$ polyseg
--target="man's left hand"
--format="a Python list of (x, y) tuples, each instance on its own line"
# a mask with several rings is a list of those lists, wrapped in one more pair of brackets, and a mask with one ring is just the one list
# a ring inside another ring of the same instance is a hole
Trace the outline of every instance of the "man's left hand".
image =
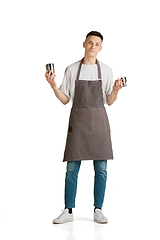
[(119, 77), (117, 81), (116, 79), (113, 87), (113, 91), (119, 91), (123, 86), (123, 85), (122, 81)]

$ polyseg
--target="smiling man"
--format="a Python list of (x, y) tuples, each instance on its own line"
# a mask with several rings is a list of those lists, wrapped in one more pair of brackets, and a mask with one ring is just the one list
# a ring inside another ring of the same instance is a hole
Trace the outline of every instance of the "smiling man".
[(53, 89), (56, 96), (63, 104), (67, 104), (71, 100), (73, 104), (71, 110), (69, 121), (69, 123), (63, 162), (67, 161), (65, 184), (65, 209), (59, 217), (53, 220), (53, 223), (64, 223), (73, 221), (73, 215), (72, 210), (75, 206), (75, 202), (77, 187), (78, 172), (79, 172), (81, 161), (92, 160), (95, 173), (94, 182), (94, 221), (101, 223), (107, 223), (108, 221), (102, 211), (102, 207), (104, 199), (107, 179), (107, 159), (113, 159), (112, 144), (110, 134), (110, 127), (106, 111), (104, 104), (112, 105), (117, 98), (118, 91), (123, 87), (123, 83), (119, 78), (114, 83), (113, 78), (113, 73), (110, 67), (103, 63), (97, 60), (97, 55), (102, 49), (103, 36), (99, 32), (93, 31), (87, 34), (83, 47), (85, 48), (84, 58), (67, 67), (64, 76), (61, 86), (58, 89), (55, 79), (55, 73), (51, 75), (51, 71), (45, 74), (47, 80)]

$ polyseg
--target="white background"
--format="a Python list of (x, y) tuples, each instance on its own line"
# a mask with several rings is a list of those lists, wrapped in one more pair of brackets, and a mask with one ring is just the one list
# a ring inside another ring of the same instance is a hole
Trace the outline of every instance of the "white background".
[[(99, 1), (76, 0), (60, 1), (34, 1), (6, 0), (1, 3), (0, 10), (1, 33), (0, 56), (0, 147), (0, 238), (4, 240), (13, 239), (62, 239), (76, 240), (81, 239), (139, 239), (143, 238), (160, 240), (159, 225), (160, 206), (159, 183), (160, 182), (159, 167), (160, 156), (159, 151), (159, 84), (160, 78), (159, 69), (160, 43), (159, 26), (160, 19), (158, 0), (147, 1), (141, 0), (129, 1), (125, 0)], [(82, 162), (79, 174), (76, 207), (73, 211), (75, 219), (73, 223), (58, 225), (53, 225), (51, 221), (60, 214), (64, 207), (64, 186), (66, 163), (62, 162), (67, 133), (68, 120), (72, 103), (64, 105), (56, 98), (53, 91), (45, 79), (45, 64), (51, 62), (55, 63), (57, 86), (61, 84), (66, 67), (84, 56), (84, 49), (82, 45), (86, 35), (91, 30), (100, 31), (104, 37), (103, 50), (98, 54), (98, 59), (112, 68), (115, 80), (119, 77), (127, 76), (128, 86), (119, 92), (117, 101), (110, 107), (105, 105), (109, 117), (114, 154), (114, 161), (108, 161), (108, 177), (103, 211), (109, 220), (109, 224), (101, 225), (93, 222), (93, 192), (94, 174), (92, 161)]]

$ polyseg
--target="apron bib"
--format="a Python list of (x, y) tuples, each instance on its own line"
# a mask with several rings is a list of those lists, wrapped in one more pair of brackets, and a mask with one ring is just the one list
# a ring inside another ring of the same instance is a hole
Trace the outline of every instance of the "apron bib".
[(99, 63), (96, 58), (96, 62), (98, 71), (98, 80), (94, 81), (79, 80), (80, 71), (84, 59), (82, 59), (79, 66), (75, 83), (75, 92), (74, 99), (70, 114), (66, 143), (63, 162), (68, 161), (91, 160), (102, 160), (113, 159), (113, 155), (111, 139), (110, 134), (110, 127), (106, 110), (104, 106), (102, 88), (101, 71)]

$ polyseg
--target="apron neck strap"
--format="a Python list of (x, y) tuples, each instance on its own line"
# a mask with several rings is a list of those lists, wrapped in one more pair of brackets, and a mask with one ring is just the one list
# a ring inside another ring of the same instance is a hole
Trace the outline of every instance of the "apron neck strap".
[[(96, 62), (98, 71), (98, 80), (101, 80), (101, 72), (100, 65), (97, 59), (96, 58)], [(80, 74), (81, 68), (84, 58), (82, 58), (82, 59), (79, 66), (77, 73), (76, 80), (79, 80), (79, 76)]]

